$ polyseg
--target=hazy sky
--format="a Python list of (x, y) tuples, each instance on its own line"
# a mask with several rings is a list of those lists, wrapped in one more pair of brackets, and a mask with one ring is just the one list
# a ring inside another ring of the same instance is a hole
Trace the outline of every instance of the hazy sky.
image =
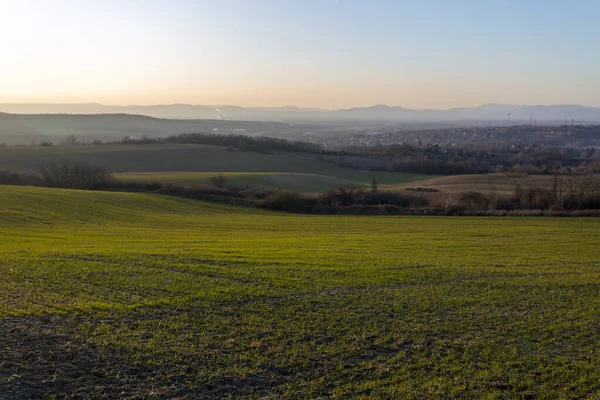
[(0, 102), (96, 102), (117, 104), (193, 103), (198, 104), (291, 105), (333, 108), (383, 103), (416, 108), (442, 108), (478, 105), (486, 102), (552, 104), (579, 103), (600, 107), (600, 0), (492, 0), (332, 1), (169, 0), (0, 0)]

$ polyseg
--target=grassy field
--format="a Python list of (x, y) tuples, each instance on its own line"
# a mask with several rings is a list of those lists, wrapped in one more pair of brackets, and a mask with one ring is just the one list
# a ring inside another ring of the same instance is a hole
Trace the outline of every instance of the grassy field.
[[(241, 186), (282, 188), (302, 192), (316, 192), (334, 188), (370, 186), (374, 177), (380, 185), (395, 185), (401, 183), (418, 181), (429, 178), (429, 176), (416, 174), (379, 171), (348, 170), (343, 172), (339, 171), (333, 172), (343, 177), (330, 176), (317, 174), (270, 172), (226, 172), (222, 173), (226, 180), (227, 184)], [(213, 172), (160, 172), (158, 173), (120, 173), (115, 175), (119, 180), (148, 182), (153, 181), (188, 184), (210, 183), (213, 177), (221, 174)]]
[(300, 216), (244, 209), (147, 194), (91, 192), (0, 185), (0, 398), (250, 398), (254, 399), (299, 398), (503, 398), (598, 398), (600, 391), (600, 219)]
[[(319, 174), (348, 179), (352, 179), (358, 171), (366, 172), (381, 164), (380, 160), (357, 156), (341, 156), (306, 153), (263, 153), (247, 151), (231, 151), (224, 147), (218, 146), (190, 144), (113, 144), (103, 145), (40, 147), (0, 147), (0, 169), (15, 171), (36, 171), (40, 163), (57, 159), (64, 159), (84, 161), (90, 164), (102, 166), (113, 172), (277, 172)], [(350, 168), (335, 164), (342, 159), (356, 168)], [(388, 176), (395, 175), (391, 172)]]
[(90, 164), (102, 166), (113, 172), (193, 172), (293, 172), (316, 173), (335, 166), (318, 160), (317, 155), (285, 154), (266, 154), (254, 152), (231, 152), (220, 146), (175, 144), (145, 145), (118, 145), (87, 146), (35, 147), (9, 148), (0, 148), (0, 169), (15, 171), (36, 171), (40, 163), (58, 159), (66, 159), (84, 161)]
[[(40, 164), (60, 159), (77, 160), (104, 167), (123, 180), (148, 181), (155, 181), (190, 184), (207, 182), (216, 174), (223, 173), (227, 178), (229, 184), (251, 186), (275, 187), (305, 192), (311, 192), (340, 187), (369, 185), (375, 177), (380, 185), (394, 185), (431, 178), (427, 175), (381, 171), (370, 171), (372, 161), (366, 160), (362, 169), (343, 167), (326, 159), (337, 160), (342, 157), (332, 156), (319, 158), (319, 154), (291, 153), (280, 153), (270, 154), (254, 152), (230, 151), (223, 147), (204, 145), (168, 144), (151, 145), (117, 145), (81, 146), (0, 148), (0, 170), (36, 172)], [(354, 160), (360, 166), (362, 157), (345, 157), (345, 160)]]

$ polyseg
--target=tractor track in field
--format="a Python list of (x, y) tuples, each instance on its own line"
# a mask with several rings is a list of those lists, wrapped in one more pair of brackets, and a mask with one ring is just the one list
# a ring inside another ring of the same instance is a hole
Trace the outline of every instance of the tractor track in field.
[[(236, 380), (227, 376), (218, 376), (209, 382), (205, 381), (187, 384), (181, 374), (181, 364), (148, 365), (127, 361), (129, 356), (122, 348), (96, 345), (80, 328), (86, 324), (91, 333), (101, 326), (135, 331), (140, 323), (152, 324), (185, 314), (190, 314), (191, 321), (205, 318), (210, 314), (227, 315), (234, 319), (247, 306), (264, 312), (308, 300), (307, 307), (320, 307), (318, 303), (346, 309), (348, 305), (358, 307), (359, 315), (370, 310), (355, 299), (349, 302), (343, 297), (357, 295), (373, 295), (377, 292), (399, 290), (404, 288), (467, 283), (483, 283), (492, 278), (549, 277), (583, 274), (580, 272), (486, 275), (439, 281), (373, 285), (354, 287), (332, 287), (319, 290), (270, 296), (246, 296), (209, 305), (187, 306), (180, 307), (166, 305), (162, 308), (140, 306), (125, 313), (85, 313), (69, 316), (48, 315), (0, 318), (0, 400), (48, 398), (54, 395), (62, 399), (139, 399), (146, 398), (215, 399), (230, 396), (237, 398), (250, 397), (249, 393), (259, 393), (263, 396), (276, 395), (296, 376), (313, 377), (338, 365), (325, 358), (310, 359), (305, 369), (295, 366), (291, 369), (272, 369), (268, 367), (241, 380)], [(375, 345), (356, 337), (360, 352), (356, 354), (347, 354), (342, 361), (350, 368), (360, 363), (377, 360), (384, 365), (398, 352), (411, 351), (421, 346), (429, 347), (437, 345), (435, 341), (404, 341), (383, 345)]]
[[(257, 285), (256, 278), (251, 279), (244, 279), (235, 277), (227, 276), (213, 272), (197, 271), (188, 270), (161, 265), (154, 265), (124, 261), (116, 261), (103, 259), (83, 257), (68, 257), (64, 260), (70, 260), (99, 263), (107, 265), (120, 266), (125, 266), (131, 268), (144, 268), (196, 277), (200, 277), (233, 282), (249, 285)], [(213, 260), (193, 259), (193, 261), (188, 264), (201, 266), (205, 265), (229, 268), (233, 269), (240, 268), (244, 268), (240, 265), (237, 265), (217, 262)]]

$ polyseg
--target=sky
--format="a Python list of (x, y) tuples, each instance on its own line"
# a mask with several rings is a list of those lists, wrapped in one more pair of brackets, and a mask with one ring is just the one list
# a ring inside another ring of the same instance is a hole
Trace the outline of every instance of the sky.
[(304, 107), (339, 108), (384, 104), (415, 108), (446, 108), (494, 103), (527, 104), (571, 104), (600, 105), (600, 0), (559, 1), (555, 0), (480, 0), (472, 1), (428, 0), (396, 1), (276, 0), (0, 0), (0, 103), (80, 103), (95, 102), (114, 105), (187, 103), (216, 105), (269, 106), (295, 105)]

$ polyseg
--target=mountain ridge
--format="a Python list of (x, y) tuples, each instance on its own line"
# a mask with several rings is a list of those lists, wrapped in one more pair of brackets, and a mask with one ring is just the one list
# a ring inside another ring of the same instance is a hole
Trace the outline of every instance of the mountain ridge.
[(413, 109), (383, 104), (378, 104), (371, 106), (340, 109), (327, 109), (300, 107), (289, 105), (281, 107), (247, 107), (231, 105), (199, 105), (180, 103), (169, 104), (117, 106), (98, 103), (2, 103), (0, 107), (0, 112), (15, 114), (127, 114), (172, 119), (212, 119), (262, 121), (393, 121), (465, 121), (470, 120), (499, 121), (508, 120), (509, 114), (512, 121), (528, 121), (533, 118), (540, 122), (554, 122), (566, 119), (570, 122), (574, 119), (580, 122), (600, 122), (600, 108), (576, 104), (548, 105), (526, 105), (489, 103), (474, 107), (457, 107), (446, 109)]

